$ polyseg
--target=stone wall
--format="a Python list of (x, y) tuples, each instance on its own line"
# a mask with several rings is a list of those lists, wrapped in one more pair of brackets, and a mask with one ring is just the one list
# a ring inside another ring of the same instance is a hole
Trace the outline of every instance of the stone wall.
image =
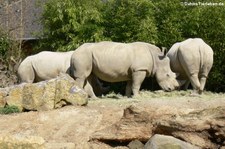
[(69, 75), (65, 74), (60, 74), (60, 76), (54, 79), (40, 82), (36, 83), (24, 83), (17, 85), (0, 89), (0, 107), (3, 107), (7, 105), (12, 106), (16, 106), (21, 110), (19, 111), (30, 110), (39, 110), (37, 111), (50, 110), (55, 108), (59, 108), (63, 106), (68, 104), (77, 105), (86, 105), (88, 102), (88, 97), (86, 93), (81, 89), (77, 86), (77, 84)]

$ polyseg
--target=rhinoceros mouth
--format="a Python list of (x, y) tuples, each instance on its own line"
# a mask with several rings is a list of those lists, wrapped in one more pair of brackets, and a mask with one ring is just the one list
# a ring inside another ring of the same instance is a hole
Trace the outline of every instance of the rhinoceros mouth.
[(170, 87), (162, 89), (167, 92), (170, 92), (174, 90), (175, 88), (174, 89)]
[(161, 88), (165, 91), (170, 92), (179, 88), (179, 84), (174, 82), (175, 83), (168, 83), (170, 82), (164, 83), (166, 82), (160, 82), (159, 84)]

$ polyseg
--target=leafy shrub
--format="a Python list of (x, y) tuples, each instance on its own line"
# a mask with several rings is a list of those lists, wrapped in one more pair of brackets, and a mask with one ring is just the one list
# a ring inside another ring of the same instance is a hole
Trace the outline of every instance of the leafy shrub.
[(105, 30), (104, 31), (104, 36), (105, 36), (113, 41), (124, 42), (144, 41), (146, 42), (153, 43), (153, 44), (157, 42), (157, 30), (154, 16), (154, 12), (153, 10), (154, 6), (152, 2), (148, 0), (110, 0), (106, 2), (103, 8), (104, 8), (102, 12), (103, 16), (104, 23), (103, 24)]
[(183, 10), (183, 6), (180, 4), (180, 0), (173, 0), (169, 1), (161, 0), (154, 0), (153, 4), (154, 2), (155, 8), (154, 6), (155, 15), (157, 30), (157, 34), (158, 38), (157, 45), (170, 48), (169, 47), (176, 42), (180, 41), (184, 39), (182, 36), (182, 26), (181, 18), (185, 16), (180, 15)]
[(4, 32), (0, 30), (0, 37), (1, 35), (0, 40), (0, 55), (1, 59), (6, 59), (7, 50), (10, 46), (10, 41), (7, 37), (5, 33), (2, 33)]
[(102, 19), (101, 14), (99, 11), (102, 1), (100, 0), (63, 0), (65, 1), (57, 0), (49, 0), (46, 4), (44, 8), (43, 17), (42, 22), (44, 26), (43, 37), (44, 37), (40, 45), (40, 47), (48, 48), (48, 50), (53, 49), (57, 51), (66, 51), (73, 50), (83, 43), (88, 42), (94, 42), (99, 41), (104, 39), (103, 34), (103, 29), (100, 24), (102, 23)]
[(10, 64), (11, 66), (13, 62), (14, 64), (21, 59), (22, 49), (21, 51), (22, 43), (11, 38), (10, 37), (7, 33), (0, 28), (0, 59), (4, 61), (5, 61), (5, 62), (10, 68)]
[(0, 106), (0, 114), (8, 114), (15, 113), (19, 113), (20, 111), (18, 107), (13, 105), (14, 106), (9, 106), (7, 105), (6, 107), (2, 108)]
[(19, 63), (20, 63), (22, 54), (21, 45), (18, 41), (11, 39), (9, 35), (4, 31), (0, 28), (0, 87), (4, 87), (15, 84), (17, 82), (17, 78), (16, 73)]

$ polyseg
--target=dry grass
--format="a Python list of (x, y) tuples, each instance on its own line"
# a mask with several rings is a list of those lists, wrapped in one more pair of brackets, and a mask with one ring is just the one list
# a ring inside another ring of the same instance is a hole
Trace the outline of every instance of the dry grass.
[[(192, 91), (193, 90), (182, 91), (178, 91), (166, 92), (161, 90), (155, 91), (150, 91), (142, 90), (141, 92), (140, 90), (140, 95), (136, 97), (129, 98), (120, 94), (116, 94), (113, 92), (99, 98), (98, 100), (102, 102), (107, 101), (105, 102), (110, 102), (108, 101), (115, 103), (119, 102), (120, 103), (124, 103), (137, 102), (141, 100), (161, 99), (163, 99), (168, 100), (176, 98), (183, 99), (192, 99), (194, 98), (199, 99), (197, 98), (208, 100), (206, 99), (223, 98), (225, 97), (225, 93), (215, 93), (207, 91), (204, 91), (202, 95), (194, 96), (191, 95)], [(90, 100), (90, 102), (96, 102), (96, 100)]]

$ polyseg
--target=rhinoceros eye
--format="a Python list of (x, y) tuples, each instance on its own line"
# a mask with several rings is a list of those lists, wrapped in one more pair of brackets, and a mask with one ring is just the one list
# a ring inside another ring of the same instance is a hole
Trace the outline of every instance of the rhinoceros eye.
[(170, 77), (170, 75), (168, 74), (165, 75), (168, 77)]

